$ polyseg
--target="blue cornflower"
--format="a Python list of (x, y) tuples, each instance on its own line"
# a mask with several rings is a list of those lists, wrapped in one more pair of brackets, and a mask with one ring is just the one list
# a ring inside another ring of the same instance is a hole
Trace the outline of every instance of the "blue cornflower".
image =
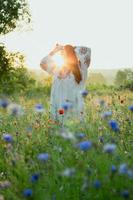
[(11, 183), (7, 180), (3, 181), (1, 181), (0, 184), (0, 189), (6, 189), (10, 187), (11, 185)]
[(47, 153), (41, 153), (37, 156), (38, 160), (43, 161), (47, 161), (49, 158), (49, 154)]
[(45, 110), (44, 109), (42, 104), (36, 104), (35, 107), (35, 111), (39, 113), (41, 113)]
[(9, 104), (9, 106), (7, 108), (8, 113), (14, 116), (19, 116), (23, 115), (24, 111), (22, 107), (20, 107), (22, 106), (15, 103), (13, 103)]
[(73, 103), (67, 102), (63, 104), (62, 103), (62, 108), (66, 111), (71, 108), (72, 108), (72, 104)]
[(114, 165), (112, 165), (111, 168), (111, 172), (114, 173), (117, 171), (117, 167)]
[(81, 139), (85, 137), (85, 134), (83, 133), (79, 133), (75, 135), (77, 136), (77, 138)]
[(52, 196), (52, 200), (56, 200), (56, 194), (53, 194)]
[(99, 140), (102, 144), (104, 142), (104, 138), (105, 137), (101, 136), (100, 135)]
[(36, 173), (32, 174), (32, 175), (30, 179), (30, 180), (33, 184), (34, 182), (38, 181), (38, 180), (40, 176), (40, 174), (39, 173)]
[(103, 148), (104, 152), (109, 153), (113, 153), (114, 152), (116, 148), (116, 144), (108, 144), (108, 143), (104, 145)]
[(132, 105), (128, 107), (130, 111), (133, 111), (133, 105)]
[(104, 119), (106, 119), (110, 117), (111, 115), (112, 117), (112, 111), (105, 111), (107, 112), (103, 112), (101, 115), (101, 118)]
[(120, 165), (119, 169), (119, 173), (122, 174), (127, 174), (128, 170), (128, 168), (127, 163), (124, 163)]
[(68, 108), (69, 108), (67, 103), (65, 104), (63, 104), (62, 107), (64, 110), (68, 110)]
[(132, 169), (128, 169), (127, 173), (129, 178), (133, 178), (133, 170)]
[(129, 191), (128, 190), (124, 190), (121, 192), (121, 196), (125, 198), (126, 199), (128, 199), (130, 195), (129, 196)]
[(82, 94), (83, 97), (86, 97), (88, 95), (88, 91), (87, 90), (83, 90), (81, 94)]
[(28, 188), (23, 191), (23, 195), (26, 197), (31, 197), (33, 193), (32, 189)]
[(118, 123), (114, 120), (110, 120), (109, 123), (109, 125), (113, 131), (117, 131), (115, 132), (119, 131), (119, 127)]
[(62, 176), (71, 177), (75, 174), (75, 168), (66, 168), (61, 174)]
[(13, 139), (12, 135), (8, 134), (3, 134), (3, 138), (6, 142), (10, 143), (14, 140)]
[(97, 190), (98, 189), (101, 187), (101, 182), (99, 180), (95, 180), (94, 182), (94, 186)]
[(80, 149), (80, 150), (85, 151), (89, 150), (92, 146), (92, 142), (90, 141), (82, 141), (84, 142), (80, 142), (78, 145)]
[(4, 108), (5, 110), (9, 104), (9, 100), (7, 99), (0, 99), (0, 107)]

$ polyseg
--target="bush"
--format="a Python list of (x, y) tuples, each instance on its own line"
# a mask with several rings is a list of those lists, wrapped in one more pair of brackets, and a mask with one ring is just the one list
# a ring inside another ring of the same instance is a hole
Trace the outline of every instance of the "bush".
[(0, 46), (0, 93), (6, 94), (7, 95), (16, 92), (20, 92), (25, 90), (29, 88), (34, 85), (35, 85), (35, 81), (34, 79), (30, 77), (30, 75), (27, 70), (25, 66), (25, 56), (18, 52), (14, 53), (12, 53), (8, 52), (8, 51), (2, 43)]
[(119, 70), (116, 75), (115, 82), (115, 86), (116, 84), (117, 89), (121, 90), (122, 89), (128, 89), (132, 91), (133, 91), (133, 70), (129, 69), (124, 69), (126, 70)]
[(128, 89), (132, 91), (133, 91), (133, 80), (129, 80), (131, 81), (127, 81), (124, 86), (124, 89)]

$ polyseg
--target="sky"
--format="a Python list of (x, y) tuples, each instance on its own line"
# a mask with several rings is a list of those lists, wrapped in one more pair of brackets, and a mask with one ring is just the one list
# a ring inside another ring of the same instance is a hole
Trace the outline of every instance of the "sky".
[(93, 69), (98, 69), (102, 68), (109, 69), (122, 68), (126, 68), (133, 67), (133, 14), (132, 10), (133, 6), (133, 0), (29, 0), (30, 11), (32, 16), (32, 30), (26, 31), (27, 32), (19, 31), (21, 32), (15, 31), (6, 35), (7, 36), (0, 37), (0, 42), (5, 42), (8, 49), (12, 51), (20, 51), (26, 55), (26, 62), (29, 68), (39, 69), (40, 60), (50, 52), (56, 43), (65, 44), (70, 44), (80, 46), (86, 46), (90, 47), (92, 52), (91, 57), (91, 63), (90, 67)]

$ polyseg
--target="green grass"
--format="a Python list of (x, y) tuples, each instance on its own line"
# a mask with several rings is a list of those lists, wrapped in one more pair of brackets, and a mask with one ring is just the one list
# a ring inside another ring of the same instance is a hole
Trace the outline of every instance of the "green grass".
[[(15, 200), (26, 199), (23, 195), (23, 190), (30, 187), (33, 191), (32, 196), (27, 198), (33, 200), (79, 200), (98, 199), (102, 200), (123, 199), (120, 193), (124, 190), (128, 190), (131, 199), (133, 199), (132, 189), (133, 190), (132, 177), (131, 179), (127, 174), (121, 176), (118, 171), (119, 167), (123, 163), (127, 163), (130, 169), (132, 168), (133, 158), (132, 154), (133, 152), (133, 113), (128, 110), (128, 106), (133, 104), (133, 94), (127, 91), (123, 92), (118, 92), (111, 90), (103, 91), (103, 92), (91, 90), (89, 95), (85, 98), (85, 118), (82, 123), (77, 120), (69, 121), (65, 124), (66, 128), (75, 135), (82, 132), (86, 135), (83, 139), (67, 140), (60, 135), (60, 125), (50, 123), (49, 118), (49, 96), (45, 94), (45, 91), (39, 93), (39, 95), (18, 95), (10, 97), (11, 100), (17, 102), (25, 108), (25, 112), (23, 116), (17, 117), (9, 115), (7, 111), (0, 107), (0, 132), (1, 136), (0, 143), (0, 194), (7, 200)], [(115, 132), (111, 130), (108, 124), (108, 120), (101, 119), (100, 114), (107, 110), (111, 110), (113, 113), (111, 119), (115, 119), (118, 123), (120, 128), (120, 132)], [(80, 142), (86, 140), (92, 141), (93, 144), (92, 148), (85, 152), (84, 152), (75, 146)], [(116, 151), (112, 154), (103, 153), (103, 145), (107, 143), (112, 143), (112, 140), (117, 146)], [(37, 160), (37, 155), (43, 152), (49, 153), (50, 159), (43, 164)], [(38, 103), (42, 103), (47, 111), (41, 115), (34, 112), (34, 107)], [(9, 133), (13, 136), (13, 142), (10, 144), (5, 142), (2, 137), (4, 132)], [(68, 177), (61, 175), (66, 168), (74, 169), (76, 171), (72, 176)], [(30, 180), (31, 175), (37, 172), (40, 174), (38, 181), (33, 184)], [(101, 187), (97, 190), (94, 186), (94, 181), (98, 179), (101, 183)], [(98, 101), (103, 99), (107, 102), (107, 106), (100, 106)], [(111, 173), (111, 165), (115, 165), (117, 169), (116, 173)], [(3, 181), (9, 181), (10, 185), (4, 188), (2, 186)], [(102, 144), (98, 139), (101, 135), (104, 139)], [(27, 130), (28, 126), (32, 129)]]

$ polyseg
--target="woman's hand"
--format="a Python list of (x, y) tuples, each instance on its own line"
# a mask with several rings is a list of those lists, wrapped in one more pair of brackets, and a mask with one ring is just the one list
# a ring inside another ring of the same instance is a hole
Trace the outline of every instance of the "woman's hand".
[(51, 56), (58, 52), (58, 51), (63, 50), (63, 46), (58, 44), (57, 43), (53, 50), (48, 54), (51, 55)]

